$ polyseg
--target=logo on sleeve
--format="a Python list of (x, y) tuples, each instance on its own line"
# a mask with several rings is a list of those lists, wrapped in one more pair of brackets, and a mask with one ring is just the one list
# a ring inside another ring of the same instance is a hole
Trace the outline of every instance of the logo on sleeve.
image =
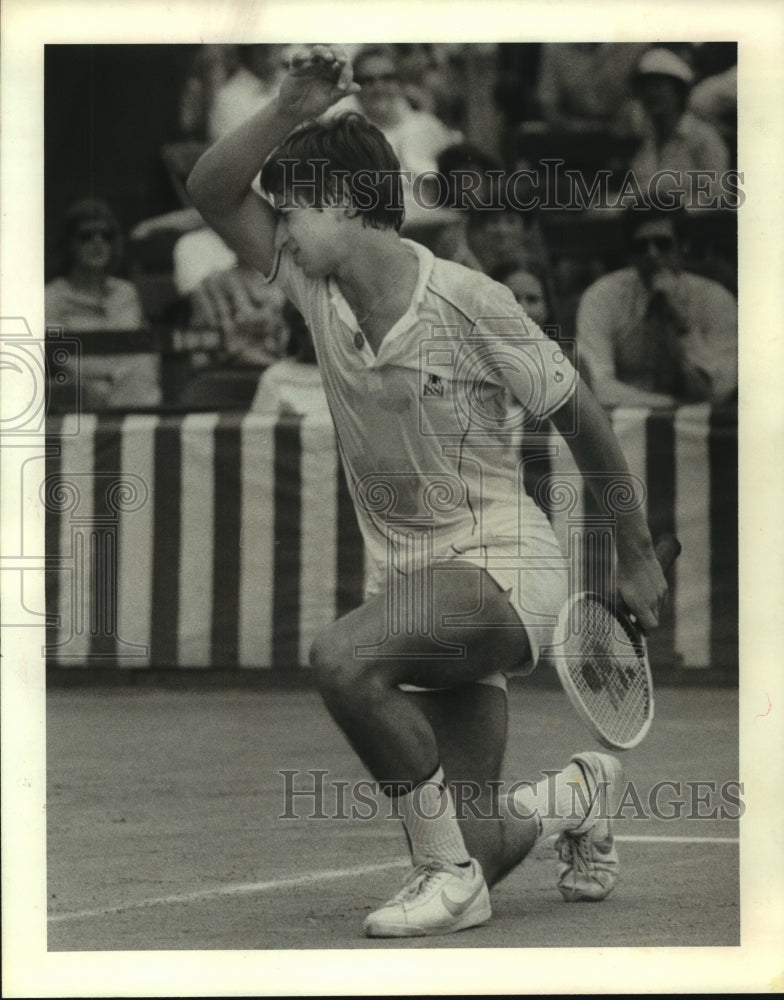
[(423, 389), (423, 396), (444, 396), (444, 386), (441, 377), (433, 373), (429, 373), (427, 380), (424, 384)]

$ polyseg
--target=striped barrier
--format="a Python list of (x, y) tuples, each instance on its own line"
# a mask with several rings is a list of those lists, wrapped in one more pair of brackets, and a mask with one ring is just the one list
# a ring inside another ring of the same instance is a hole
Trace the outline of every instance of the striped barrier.
[[(308, 646), (325, 626), (361, 601), (364, 574), (362, 545), (330, 424), (239, 413), (180, 415), (86, 415), (49, 418), (46, 469), (41, 491), (46, 511), (48, 662), (57, 666), (270, 668), (285, 671), (307, 663)], [(677, 531), (685, 550), (675, 569), (667, 618), (650, 643), (652, 662), (690, 667), (737, 668), (737, 439), (735, 414), (695, 406), (662, 413), (617, 409), (610, 416), (633, 471), (646, 485), (647, 514), (654, 533)], [(591, 505), (562, 439), (552, 436), (537, 444), (538, 458), (525, 464), (527, 480), (565, 479), (577, 484), (569, 506), (550, 511), (556, 532), (564, 543), (573, 524), (591, 516)]]

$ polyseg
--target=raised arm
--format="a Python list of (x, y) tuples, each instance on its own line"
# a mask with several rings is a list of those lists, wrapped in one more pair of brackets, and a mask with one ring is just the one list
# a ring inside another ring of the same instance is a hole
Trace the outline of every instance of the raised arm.
[(586, 385), (582, 382), (567, 402), (551, 418), (554, 425), (564, 437), (579, 469), (586, 477), (588, 485), (604, 512), (615, 518), (617, 563), (616, 570), (617, 591), (631, 611), (635, 614), (642, 628), (647, 630), (657, 626), (660, 612), (667, 593), (667, 586), (654, 552), (653, 543), (642, 509), (636, 504), (624, 504), (622, 509), (612, 509), (608, 504), (607, 475), (616, 477), (619, 486), (632, 488), (631, 473), (605, 412)]
[(187, 190), (193, 202), (205, 220), (235, 252), (240, 259), (265, 273), (271, 272), (274, 261), (275, 214), (270, 205), (253, 191), (251, 186), (268, 155), (301, 123), (317, 118), (340, 98), (359, 89), (352, 81), (352, 70), (346, 54), (337, 47), (317, 45), (296, 53), (277, 96), (238, 128), (220, 139), (203, 154), (188, 179)]

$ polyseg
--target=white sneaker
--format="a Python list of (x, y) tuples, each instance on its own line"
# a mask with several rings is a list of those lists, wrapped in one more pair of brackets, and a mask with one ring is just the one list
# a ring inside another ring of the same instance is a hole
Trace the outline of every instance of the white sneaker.
[(479, 863), (472, 859), (469, 866), (463, 868), (448, 862), (434, 861), (414, 867), (403, 887), (389, 902), (366, 918), (364, 927), (367, 937), (409, 937), (448, 934), (486, 922), (492, 916), (488, 889)]
[(616, 813), (622, 778), (622, 767), (617, 758), (591, 751), (573, 756), (572, 760), (583, 768), (589, 788), (589, 800), (592, 804), (587, 816), (577, 828), (561, 832), (555, 845), (560, 859), (557, 886), (566, 902), (600, 901), (606, 898), (616, 886), (619, 874), (619, 862), (613, 839), (611, 817)]

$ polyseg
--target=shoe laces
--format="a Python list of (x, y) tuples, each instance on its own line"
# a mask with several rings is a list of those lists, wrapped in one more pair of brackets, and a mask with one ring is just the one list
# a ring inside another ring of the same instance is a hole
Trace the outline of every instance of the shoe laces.
[(424, 895), (435, 889), (440, 875), (450, 874), (463, 876), (458, 867), (447, 862), (432, 860), (415, 867), (404, 885), (395, 897), (397, 901), (410, 900)]
[(555, 846), (561, 861), (583, 874), (590, 874), (593, 855), (591, 835), (590, 831), (577, 835), (564, 831), (558, 839)]

